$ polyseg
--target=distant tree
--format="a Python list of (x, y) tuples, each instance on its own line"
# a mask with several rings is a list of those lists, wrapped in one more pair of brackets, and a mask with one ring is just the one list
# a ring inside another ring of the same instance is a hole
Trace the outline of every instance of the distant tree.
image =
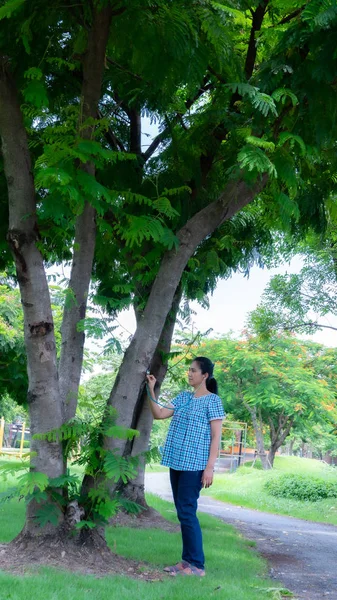
[[(230, 339), (223, 339), (205, 342), (205, 352), (215, 360), (217, 367), (217, 372), (226, 409), (239, 420), (250, 419), (254, 428), (258, 452), (265, 470), (273, 465), (276, 452), (285, 442), (290, 433), (298, 427), (309, 431), (314, 424), (321, 423), (332, 428), (337, 415), (335, 392), (328, 384), (328, 374), (318, 373), (315, 367), (316, 356), (324, 357), (324, 348), (318, 345), (307, 344), (290, 336), (277, 336), (267, 341), (257, 337), (249, 336), (246, 340), (238, 341)], [(264, 432), (269, 431), (269, 454), (265, 449)]]

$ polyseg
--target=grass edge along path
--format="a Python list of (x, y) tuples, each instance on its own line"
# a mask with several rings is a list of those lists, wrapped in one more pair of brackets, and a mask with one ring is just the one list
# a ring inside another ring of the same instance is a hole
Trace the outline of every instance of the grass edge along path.
[[(215, 518), (200, 513), (200, 520), (202, 525), (207, 559), (207, 574), (205, 578), (186, 577), (172, 578), (165, 576), (162, 581), (144, 582), (120, 575), (113, 575), (99, 578), (92, 575), (82, 575), (45, 567), (28, 568), (25, 576), (19, 576), (0, 571), (0, 580), (1, 600), (21, 600), (32, 596), (36, 600), (111, 600), (111, 596), (120, 600), (128, 600), (134, 596), (139, 600), (159, 600), (167, 598), (171, 600), (179, 600), (187, 596), (197, 600), (208, 598), (215, 598), (223, 600), (251, 600), (274, 599), (283, 597), (277, 591), (278, 586), (274, 581), (268, 580), (266, 563), (255, 551), (252, 544), (241, 537), (232, 526), (227, 525)], [(108, 527), (106, 533), (108, 543), (113, 551), (124, 557), (146, 561), (155, 567), (172, 564), (179, 559), (181, 545), (180, 534), (164, 532), (158, 529), (145, 529), (117, 527)], [(24, 503), (14, 500), (10, 503), (0, 505), (0, 542), (9, 541), (20, 531), (24, 520)], [(150, 505), (161, 512), (165, 518), (177, 522), (173, 505), (150, 494), (148, 500)]]
[(232, 474), (217, 474), (212, 487), (202, 493), (215, 499), (235, 505), (275, 514), (283, 515), (310, 521), (337, 525), (337, 498), (330, 498), (313, 502), (296, 500), (271, 496), (264, 488), (265, 482), (271, 478), (276, 478), (286, 473), (291, 473), (329, 480), (337, 481), (337, 468), (329, 466), (317, 460), (295, 457), (280, 456), (275, 459), (274, 469), (265, 471), (247, 466), (242, 467)]

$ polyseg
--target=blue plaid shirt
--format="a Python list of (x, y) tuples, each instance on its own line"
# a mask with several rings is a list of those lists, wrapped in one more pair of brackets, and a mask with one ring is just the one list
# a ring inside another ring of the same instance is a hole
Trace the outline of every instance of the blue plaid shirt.
[(197, 398), (193, 398), (193, 392), (184, 391), (179, 394), (171, 403), (176, 409), (173, 414), (163, 452), (161, 464), (176, 470), (185, 471), (195, 471), (205, 469), (209, 456), (211, 440), (211, 430), (210, 421), (218, 419), (223, 419), (225, 415), (220, 397), (215, 394), (209, 394)]

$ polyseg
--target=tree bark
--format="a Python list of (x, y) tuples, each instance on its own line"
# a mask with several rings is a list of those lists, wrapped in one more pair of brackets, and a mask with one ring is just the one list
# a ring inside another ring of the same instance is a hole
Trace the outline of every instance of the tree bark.
[(250, 413), (253, 425), (256, 440), (257, 450), (258, 457), (260, 458), (263, 469), (267, 470), (271, 468), (265, 448), (264, 443), (262, 425), (261, 419), (258, 417), (256, 407), (254, 406), (250, 406), (247, 402), (243, 402), (244, 406), (248, 411)]
[[(62, 412), (59, 397), (59, 388), (53, 320), (48, 285), (44, 269), (43, 258), (37, 247), (38, 233), (36, 215), (36, 201), (33, 176), (27, 138), (15, 84), (9, 71), (7, 59), (1, 56), (0, 73), (0, 131), (9, 201), (9, 219), (8, 240), (14, 256), (24, 315), (24, 335), (27, 354), (27, 364), (29, 383), (27, 398), (30, 416), (32, 439), (31, 449), (34, 453), (31, 460), (31, 470), (43, 472), (49, 477), (56, 477), (64, 473), (61, 443), (33, 440), (34, 433), (43, 433), (62, 425)], [(37, 532), (34, 517), (35, 507), (31, 502), (28, 506), (26, 528), (33, 536)]]
[[(85, 318), (89, 288), (92, 272), (96, 236), (95, 209), (86, 200), (82, 214), (76, 220), (74, 247), (72, 266), (69, 288), (71, 295), (64, 308), (62, 327), (62, 344), (59, 368), (60, 390), (65, 422), (74, 417), (77, 405), (78, 391), (82, 368), (85, 337), (84, 331), (77, 331), (78, 322)], [(113, 12), (110, 5), (99, 11), (95, 10), (93, 17), (93, 23), (89, 33), (88, 44), (83, 63), (83, 80), (81, 97), (82, 111), (80, 124), (90, 117), (96, 118), (100, 99), (105, 62), (106, 49)], [(81, 138), (86, 139), (92, 139), (94, 132), (93, 124), (81, 129)], [(91, 161), (81, 167), (84, 171), (93, 176), (95, 175), (95, 166)]]
[[(123, 494), (128, 498), (146, 508), (148, 508), (145, 497), (145, 487), (144, 483), (146, 462), (143, 455), (148, 449), (153, 420), (152, 414), (149, 405), (146, 388), (142, 384), (139, 395), (139, 415), (133, 427), (137, 429), (140, 433), (139, 437), (133, 439), (129, 452), (126, 452), (126, 456), (139, 456), (139, 465), (136, 478), (129, 482), (123, 489)], [(155, 375), (156, 380), (155, 392), (157, 399), (160, 393), (160, 389), (166, 375), (168, 366), (168, 360), (163, 360), (163, 355), (167, 355), (170, 351), (174, 328), (179, 307), (182, 295), (182, 289), (180, 285), (174, 298), (171, 310), (167, 318), (150, 367), (151, 373)]]
[[(168, 252), (163, 259), (158, 274), (154, 283), (142, 317), (139, 322), (134, 336), (130, 345), (126, 352), (110, 396), (108, 404), (114, 406), (118, 413), (117, 421), (120, 426), (129, 427), (134, 420), (134, 412), (139, 390), (156, 348), (168, 313), (171, 307), (174, 295), (179, 284), (184, 269), (189, 259), (201, 242), (226, 220), (230, 218), (250, 202), (265, 186), (268, 181), (265, 175), (260, 181), (250, 188), (242, 181), (228, 183), (225, 189), (218, 199), (194, 215), (177, 234), (179, 241), (179, 249)], [(126, 446), (126, 441), (106, 438), (104, 444), (105, 450), (119, 449), (123, 454)]]
[(271, 418), (269, 418), (270, 434), (271, 445), (269, 450), (268, 459), (270, 463), (271, 467), (273, 467), (275, 456), (277, 451), (283, 444), (285, 440), (289, 434), (294, 423), (294, 420), (280, 413), (278, 420), (277, 428), (276, 428)]

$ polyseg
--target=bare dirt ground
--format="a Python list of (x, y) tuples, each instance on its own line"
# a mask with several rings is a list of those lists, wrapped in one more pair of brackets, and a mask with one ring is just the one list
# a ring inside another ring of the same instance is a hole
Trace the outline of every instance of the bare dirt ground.
[[(124, 558), (112, 552), (106, 545), (102, 537), (97, 532), (93, 543), (80, 544), (69, 538), (50, 539), (38, 541), (20, 537), (8, 544), (0, 544), (0, 569), (15, 574), (24, 574), (43, 566), (55, 567), (62, 570), (100, 576), (119, 574), (146, 581), (158, 581), (166, 577), (162, 570), (157, 569), (152, 565)], [(152, 508), (137, 518), (126, 514), (120, 513), (117, 518), (112, 521), (111, 525), (116, 527), (123, 526), (142, 528), (156, 527), (169, 532), (179, 531), (179, 527), (167, 521)]]
[[(294, 593), (295, 597), (301, 600), (337, 600), (337, 527), (332, 525), (311, 522), (295, 518), (271, 514), (236, 506), (218, 501), (206, 496), (202, 496), (199, 500), (199, 510), (220, 518), (227, 523), (234, 525), (246, 538), (255, 541), (258, 552), (268, 560), (270, 576), (282, 582), (283, 585)], [(149, 473), (146, 479), (146, 490), (172, 502), (168, 473)]]

